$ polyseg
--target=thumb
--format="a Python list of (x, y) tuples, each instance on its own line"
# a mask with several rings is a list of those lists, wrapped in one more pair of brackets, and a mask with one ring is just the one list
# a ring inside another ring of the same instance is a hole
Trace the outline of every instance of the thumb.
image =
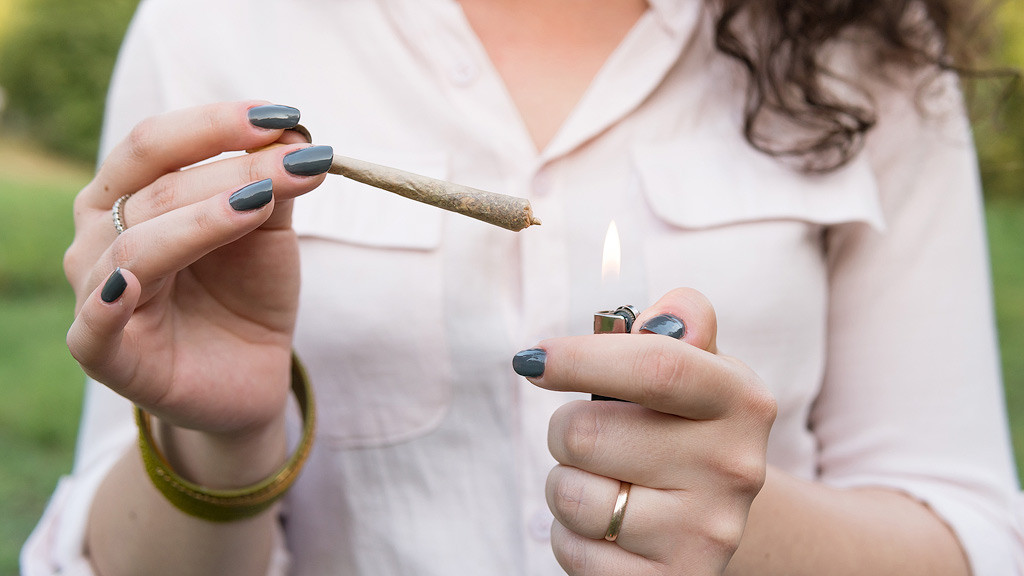
[(633, 325), (632, 332), (642, 334), (661, 334), (680, 339), (703, 350), (717, 354), (717, 321), (715, 311), (709, 300), (699, 291), (689, 288), (676, 288), (663, 296), (654, 304), (642, 312)]
[(122, 352), (124, 329), (137, 306), (141, 290), (138, 279), (128, 270), (117, 268), (111, 273), (103, 284), (97, 287), (84, 303), (67, 334), (67, 345), (73, 357), (79, 362), (86, 374), (103, 383), (126, 382), (130, 380), (130, 372), (134, 363)]

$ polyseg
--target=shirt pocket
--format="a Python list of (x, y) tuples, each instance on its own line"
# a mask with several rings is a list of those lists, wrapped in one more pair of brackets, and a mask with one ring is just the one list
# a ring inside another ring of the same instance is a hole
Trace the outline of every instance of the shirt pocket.
[(874, 174), (864, 154), (860, 154), (848, 165), (827, 174), (805, 174), (788, 167), (780, 160), (753, 149), (744, 142), (725, 141), (720, 137), (692, 138), (661, 145), (635, 148), (633, 152), (641, 189), (653, 212), (663, 221), (679, 228), (701, 229), (740, 223), (773, 220), (795, 220), (824, 225), (862, 221), (881, 231), (885, 227)]
[[(319, 438), (328, 448), (341, 449), (390, 445), (422, 436), (437, 427), (445, 415), (451, 400), (451, 367), (444, 328), (441, 249), (443, 211), (339, 176), (330, 175), (318, 189), (296, 200), (292, 224), (299, 237), (302, 266), (302, 284), (295, 346), (310, 374), (317, 397)], [(447, 178), (447, 154), (433, 152), (422, 154), (361, 154), (359, 158), (438, 178)]]
[[(680, 285), (696, 288), (710, 298), (719, 314), (719, 333), (725, 338), (770, 326), (797, 329), (805, 319), (793, 311), (814, 314), (822, 304), (828, 281), (827, 256), (822, 233), (827, 226), (858, 223), (883, 231), (885, 226), (874, 172), (863, 153), (835, 172), (817, 175), (803, 174), (748, 146), (739, 135), (729, 137), (693, 134), (660, 146), (649, 146), (632, 150), (639, 198), (648, 208), (642, 222), (643, 236), (634, 252), (642, 254), (646, 284), (651, 300)], [(757, 285), (756, 297), (749, 290)]]

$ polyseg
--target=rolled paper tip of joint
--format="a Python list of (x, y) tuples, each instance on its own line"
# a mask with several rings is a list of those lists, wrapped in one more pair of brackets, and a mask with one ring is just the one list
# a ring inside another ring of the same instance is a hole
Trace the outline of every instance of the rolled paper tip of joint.
[(525, 211), (526, 211), (525, 224), (524, 228), (528, 227), (532, 225), (542, 225), (542, 221), (534, 215), (532, 210), (532, 206), (530, 206), (529, 201), (524, 201), (526, 202)]

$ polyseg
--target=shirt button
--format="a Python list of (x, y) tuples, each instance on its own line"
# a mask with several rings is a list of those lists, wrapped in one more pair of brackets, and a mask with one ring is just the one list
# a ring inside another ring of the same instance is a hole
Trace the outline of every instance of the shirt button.
[(539, 542), (545, 542), (550, 540), (550, 534), (553, 521), (553, 517), (549, 511), (541, 511), (535, 513), (530, 519), (528, 525), (528, 532), (533, 539)]
[(473, 62), (459, 62), (450, 68), (449, 73), (449, 79), (455, 85), (464, 87), (474, 82), (479, 75), (479, 69)]

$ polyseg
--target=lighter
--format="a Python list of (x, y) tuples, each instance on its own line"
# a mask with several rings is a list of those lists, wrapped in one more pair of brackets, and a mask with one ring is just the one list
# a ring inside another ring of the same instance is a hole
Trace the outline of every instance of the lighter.
[[(631, 332), (632, 325), (640, 313), (633, 305), (624, 305), (610, 311), (602, 311), (594, 313), (594, 323), (593, 334), (605, 334), (612, 333), (627, 334)], [(616, 398), (592, 394), (590, 400), (611, 401), (624, 401)]]

